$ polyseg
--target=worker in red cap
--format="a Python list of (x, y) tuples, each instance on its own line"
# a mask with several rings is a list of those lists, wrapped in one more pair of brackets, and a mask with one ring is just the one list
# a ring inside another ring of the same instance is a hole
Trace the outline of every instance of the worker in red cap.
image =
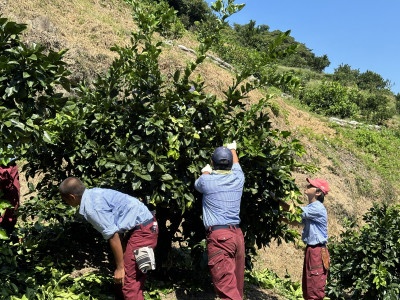
[[(323, 179), (314, 179), (306, 178), (308, 183), (304, 191), (309, 203), (306, 207), (301, 207), (302, 213), (302, 224), (304, 227), (302, 234), (302, 241), (306, 244), (305, 257), (303, 267), (303, 275), (302, 282), (303, 296), (305, 300), (314, 299), (324, 299), (325, 293), (325, 288), (330, 262), (328, 250), (326, 245), (328, 240), (327, 229), (327, 211), (323, 204), (325, 195), (329, 193), (329, 184)], [(285, 202), (279, 199), (279, 204), (284, 210), (289, 211), (291, 207)], [(299, 225), (300, 223), (296, 222), (290, 222), (285, 219), (282, 220), (293, 225)]]

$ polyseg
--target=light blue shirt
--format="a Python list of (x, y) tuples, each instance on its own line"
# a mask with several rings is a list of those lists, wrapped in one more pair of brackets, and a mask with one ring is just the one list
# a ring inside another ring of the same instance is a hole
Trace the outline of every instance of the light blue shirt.
[(240, 206), (244, 183), (244, 175), (240, 165), (237, 163), (232, 166), (232, 174), (203, 174), (196, 180), (195, 185), (196, 190), (203, 193), (203, 222), (206, 229), (211, 226), (218, 225), (235, 225), (240, 223), (240, 219), (239, 215), (240, 211)]
[(101, 233), (106, 240), (110, 239), (116, 232), (122, 233), (152, 218), (152, 214), (144, 204), (137, 199), (129, 195), (110, 189), (95, 188), (91, 189), (86, 189), (82, 197), (79, 212), (95, 229)]
[(326, 209), (322, 203), (318, 200), (309, 204), (305, 207), (301, 207), (302, 211), (302, 223), (305, 226), (302, 233), (302, 238), (303, 242), (309, 245), (326, 244), (328, 240), (327, 229), (327, 213)]

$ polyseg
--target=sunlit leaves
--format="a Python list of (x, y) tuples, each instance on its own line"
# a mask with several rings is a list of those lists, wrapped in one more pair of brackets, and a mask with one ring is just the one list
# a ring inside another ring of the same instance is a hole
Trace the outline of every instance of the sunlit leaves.
[(400, 251), (400, 205), (391, 206), (374, 204), (374, 206), (363, 216), (364, 226), (360, 227), (356, 225), (356, 220), (351, 221), (346, 220), (345, 225), (345, 229), (338, 238), (333, 239), (329, 249), (331, 256), (331, 266), (327, 287), (330, 297), (334, 297), (338, 298), (344, 296), (343, 291), (353, 298), (376, 299), (396, 299), (395, 295), (398, 295), (400, 291), (400, 277), (399, 275), (400, 263), (399, 255)]

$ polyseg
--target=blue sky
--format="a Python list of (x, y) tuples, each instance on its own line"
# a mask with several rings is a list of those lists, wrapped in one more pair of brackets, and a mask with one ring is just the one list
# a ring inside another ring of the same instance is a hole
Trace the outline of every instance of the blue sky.
[[(271, 31), (276, 30), (286, 31), (291, 29), (291, 36), (299, 42), (303, 43), (318, 56), (326, 54), (332, 64), (323, 71), (330, 74), (342, 63), (350, 65), (352, 69), (359, 69), (361, 73), (369, 70), (381, 75), (384, 80), (389, 79), (393, 85), (391, 89), (395, 94), (400, 93), (400, 0), (317, 0), (277, 0), (273, 1), (265, 0), (235, 0), (236, 4), (245, 3), (246, 5), (240, 12), (234, 15), (229, 19), (230, 23), (247, 24), (251, 19), (256, 21), (256, 25), (267, 24)], [(206, 0), (210, 3), (214, 0)]]

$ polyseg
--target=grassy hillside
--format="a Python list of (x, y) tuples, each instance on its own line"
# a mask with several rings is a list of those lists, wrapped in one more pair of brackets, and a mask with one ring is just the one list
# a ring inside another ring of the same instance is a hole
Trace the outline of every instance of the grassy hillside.
[[(273, 94), (271, 118), (275, 128), (291, 131), (294, 138), (299, 139), (306, 149), (307, 154), (300, 158), (301, 162), (314, 165), (318, 168), (314, 174), (299, 172), (292, 173), (299, 187), (305, 186), (305, 177), (323, 177), (330, 183), (331, 191), (325, 202), (328, 212), (328, 229), (330, 235), (338, 235), (343, 228), (343, 218), (357, 219), (371, 207), (373, 202), (398, 203), (400, 189), (397, 183), (400, 176), (400, 159), (397, 154), (400, 143), (400, 132), (394, 126), (390, 129), (373, 130), (366, 128), (341, 127), (324, 117), (311, 112), (294, 97), (282, 97), (282, 92), (274, 87), (250, 93), (249, 103), (257, 101), (266, 94)], [(69, 49), (67, 59), (73, 73), (72, 77), (92, 80), (95, 73), (106, 70), (115, 55), (108, 49), (114, 44), (123, 44), (129, 41), (130, 32), (136, 27), (131, 18), (131, 9), (121, 0), (73, 0), (69, 1), (57, 0), (8, 0), (0, 2), (0, 12), (15, 21), (28, 24), (24, 40), (29, 43), (39, 43), (54, 50)], [(303, 249), (302, 245), (272, 243), (270, 248), (260, 249), (255, 269), (259, 271), (268, 268), (276, 272), (282, 277), (288, 272), (294, 280), (300, 280), (303, 260)], [(184, 70), (186, 61), (193, 54), (181, 50), (180, 45), (195, 49), (198, 43), (192, 33), (185, 32), (183, 37), (165, 45), (160, 64), (165, 75), (170, 76), (178, 69)], [(206, 90), (220, 97), (224, 97), (222, 91), (231, 84), (233, 77), (232, 72), (222, 68), (208, 59), (196, 72), (205, 79), (207, 85)], [(315, 80), (320, 80), (322, 75), (307, 70), (302, 72)], [(22, 182), (22, 193), (27, 192), (26, 182)], [(173, 299), (175, 295), (168, 295), (169, 299)]]

